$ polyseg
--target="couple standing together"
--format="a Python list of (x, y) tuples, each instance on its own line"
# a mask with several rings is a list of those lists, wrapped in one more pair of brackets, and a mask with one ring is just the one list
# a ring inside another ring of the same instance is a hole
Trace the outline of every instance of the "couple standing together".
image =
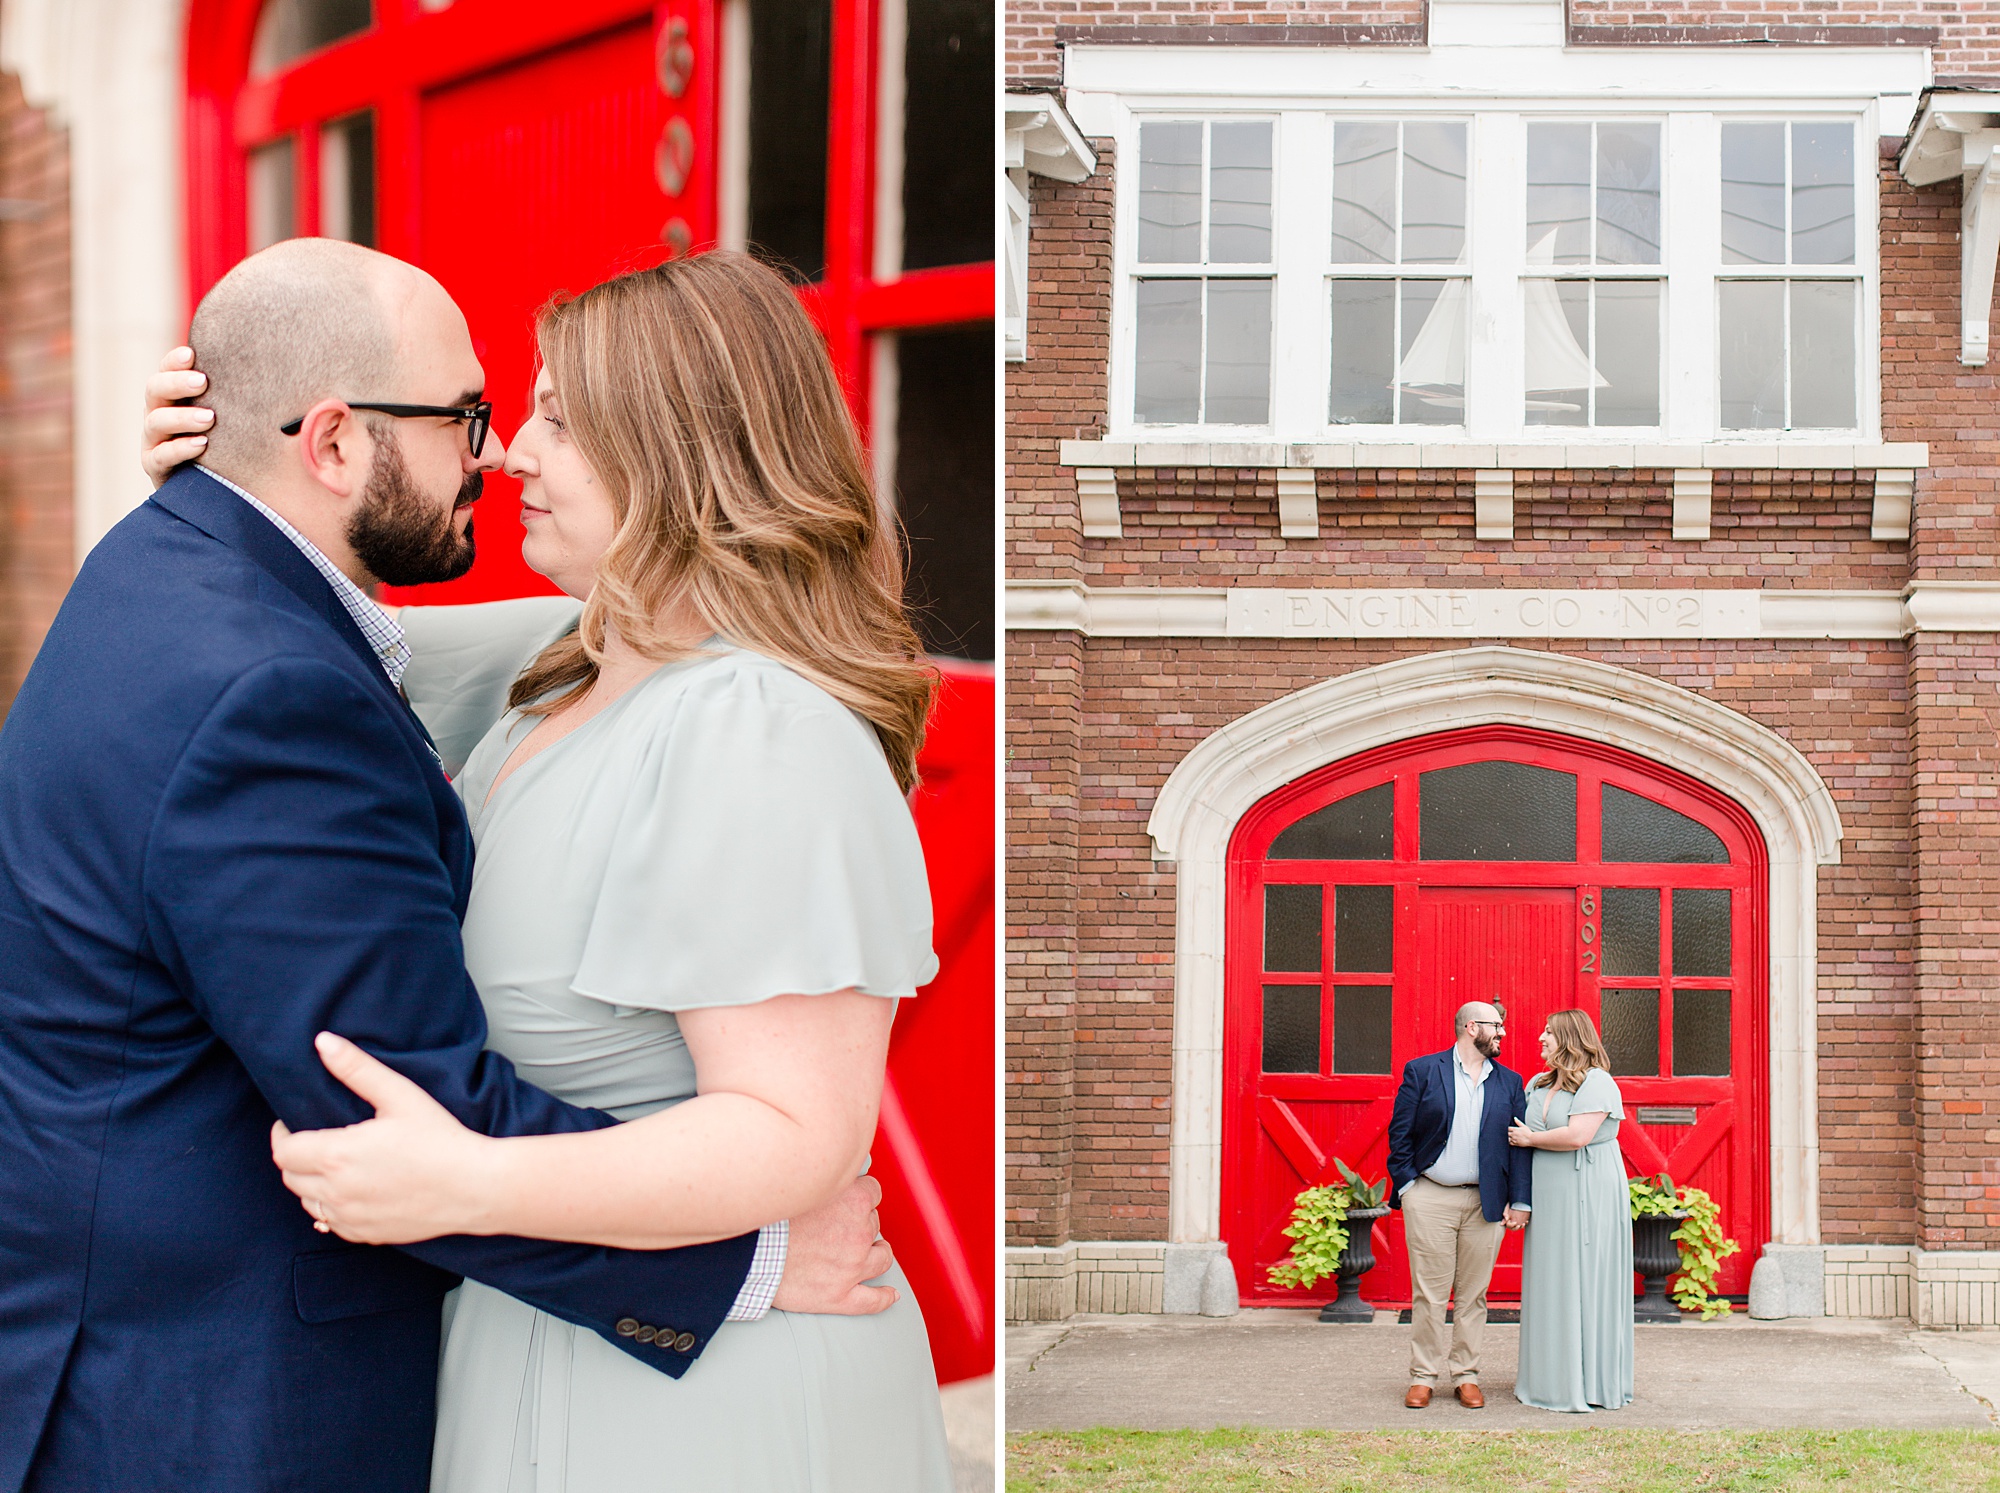
[(1592, 1019), (1579, 1009), (1553, 1012), (1540, 1036), (1543, 1070), (1527, 1083), (1498, 1061), (1505, 1033), (1504, 1010), (1496, 1004), (1471, 1001), (1457, 1010), (1452, 1048), (1409, 1061), (1396, 1096), (1389, 1133), (1388, 1167), (1395, 1205), (1403, 1211), (1411, 1281), (1413, 1333), (1407, 1408), (1425, 1409), (1447, 1372), (1458, 1401), (1470, 1410), (1484, 1407), (1478, 1369), (1491, 1277), (1505, 1230), (1524, 1230), (1517, 1400), (1557, 1412), (1621, 1408), (1633, 1398), (1633, 1273), (1627, 1188), (1616, 1137), (1623, 1105)]
[[(511, 443), (488, 439), (484, 379), (463, 315), (429, 275), (354, 245), (300, 239), (237, 265), (196, 310), (192, 349), (150, 385), (148, 471), (174, 475), (91, 551), (0, 734), (0, 1491), (631, 1493), (665, 1489), (944, 1493), (952, 1482), (923, 1320), (876, 1229), (877, 1185), (865, 1175), (894, 1009), (935, 973), (925, 869), (906, 799), (933, 685), (901, 603), (901, 567), (824, 346), (787, 285), (745, 256), (711, 253), (614, 279), (541, 313), (533, 407)], [(451, 579), (472, 563), (471, 503), (499, 467), (522, 480), (523, 558), (568, 598), (385, 612), (363, 588)]]

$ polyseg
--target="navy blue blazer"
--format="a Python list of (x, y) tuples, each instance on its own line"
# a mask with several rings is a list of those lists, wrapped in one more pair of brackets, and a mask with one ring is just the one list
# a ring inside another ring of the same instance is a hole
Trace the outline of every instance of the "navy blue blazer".
[[(1408, 1061), (1394, 1103), (1389, 1131), (1388, 1169), (1391, 1180), (1393, 1206), (1400, 1207), (1401, 1189), (1435, 1164), (1446, 1145), (1456, 1103), (1452, 1049)], [(1509, 1204), (1531, 1205), (1532, 1151), (1509, 1146), (1505, 1137), (1511, 1121), (1525, 1117), (1525, 1089), (1520, 1074), (1494, 1061), (1484, 1087), (1478, 1152), (1481, 1210), (1487, 1221), (1499, 1222)]]
[(755, 1236), (655, 1254), (506, 1238), (449, 1238), (396, 1251), (318, 1235), (270, 1162), (268, 1133), (276, 1116), (297, 1130), (354, 1123), (368, 1110), (320, 1066), (311, 1039), (322, 1028), (348, 1035), (421, 1084), (469, 1126), (497, 1135), (593, 1129), (613, 1122), (533, 1089), (493, 1053), (459, 943), (473, 860), (468, 824), (423, 732), (326, 582), (275, 527), (207, 474), (186, 468), (116, 527), (86, 559), (0, 732), (0, 1491), (422, 1493), (428, 1484), (442, 1295), (464, 1274), (587, 1328), (656, 1369), (678, 1376), (694, 1357), (618, 1335), (621, 1318), (691, 1333), (705, 1347), (746, 1277)]

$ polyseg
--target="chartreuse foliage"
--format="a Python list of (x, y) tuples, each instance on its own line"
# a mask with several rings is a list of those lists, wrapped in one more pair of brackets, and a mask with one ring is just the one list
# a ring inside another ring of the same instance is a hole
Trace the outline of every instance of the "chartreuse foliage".
[(1293, 1241), (1288, 1262), (1272, 1266), (1267, 1273), (1269, 1282), (1276, 1286), (1310, 1288), (1322, 1278), (1335, 1275), (1350, 1235), (1345, 1222), (1350, 1211), (1378, 1208), (1387, 1194), (1387, 1178), (1369, 1184), (1337, 1157), (1334, 1163), (1344, 1178), (1343, 1182), (1305, 1189), (1297, 1195), (1292, 1221), (1282, 1232)]
[(1676, 1186), (1664, 1171), (1656, 1176), (1631, 1179), (1628, 1185), (1632, 1218), (1685, 1212), (1687, 1216), (1671, 1236), (1678, 1248), (1680, 1267), (1671, 1295), (1680, 1309), (1700, 1312), (1704, 1319), (1728, 1315), (1729, 1303), (1714, 1296), (1720, 1262), (1739, 1251), (1739, 1243), (1722, 1235), (1719, 1223), (1719, 1204), (1703, 1189)]

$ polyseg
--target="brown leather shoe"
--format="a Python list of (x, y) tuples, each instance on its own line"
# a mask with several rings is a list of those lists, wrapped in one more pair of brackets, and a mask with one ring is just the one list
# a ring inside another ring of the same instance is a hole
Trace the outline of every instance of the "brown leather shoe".
[(1483, 1408), (1485, 1403), (1482, 1392), (1478, 1384), (1474, 1382), (1466, 1382), (1458, 1385), (1455, 1390), (1456, 1398), (1463, 1407), (1474, 1410)]
[(1415, 1383), (1408, 1388), (1404, 1402), (1406, 1408), (1419, 1409), (1427, 1407), (1432, 1398), (1433, 1390), (1430, 1385)]

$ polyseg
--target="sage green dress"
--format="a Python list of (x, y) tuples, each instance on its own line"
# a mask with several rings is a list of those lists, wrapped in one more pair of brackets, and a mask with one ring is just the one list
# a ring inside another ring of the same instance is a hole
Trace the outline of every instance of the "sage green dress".
[[(486, 732), (457, 777), (478, 850), (464, 937), (468, 967), (487, 1011), (490, 1045), (547, 1092), (632, 1120), (694, 1095), (697, 1076), (672, 1012), (853, 988), (888, 998), (909, 997), (934, 974), (927, 881), (912, 819), (869, 725), (813, 684), (772, 660), (716, 642), (703, 657), (665, 666), (487, 793), (504, 760), (534, 723), (510, 711)], [(432, 1489), (440, 1493), (949, 1493), (952, 1475), (923, 1318), (899, 1271), (899, 1303), (876, 1317), (803, 1316), (774, 1311), (755, 1321), (726, 1323), (683, 1378), (670, 1379), (585, 1331), (471, 1281), (448, 1302)], [(569, 626), (575, 603), (519, 602), (490, 607), (412, 609), (403, 616), (415, 659), (405, 685), (450, 761), (526, 659)]]
[(1536, 1132), (1563, 1127), (1575, 1113), (1604, 1112), (1607, 1116), (1589, 1145), (1576, 1151), (1535, 1150), (1533, 1157), (1532, 1216), (1523, 1241), (1522, 1296), (1516, 1398), (1546, 1410), (1583, 1412), (1624, 1407), (1633, 1399), (1633, 1273), (1628, 1189), (1616, 1136), (1624, 1113), (1616, 1081), (1603, 1069), (1591, 1068), (1574, 1094), (1535, 1086), (1527, 1091), (1526, 1122)]

